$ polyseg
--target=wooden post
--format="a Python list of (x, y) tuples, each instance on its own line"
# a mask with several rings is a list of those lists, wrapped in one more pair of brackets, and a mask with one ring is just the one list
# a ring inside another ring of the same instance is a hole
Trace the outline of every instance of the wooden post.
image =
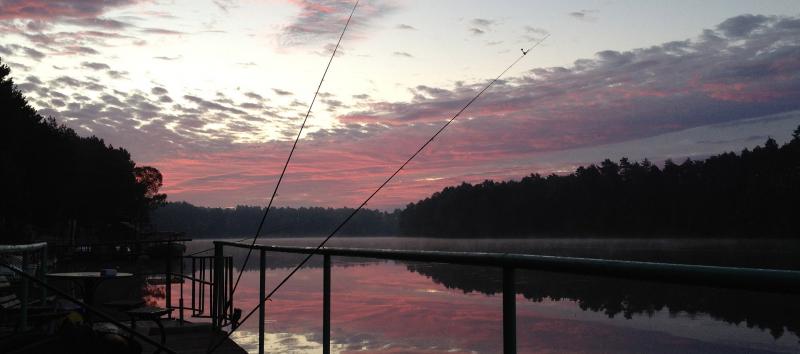
[(329, 255), (324, 255), (323, 278), (323, 354), (330, 354), (330, 335), (331, 327), (330, 323), (331, 319), (331, 260)]
[[(28, 312), (29, 294), (29, 282), (28, 277), (24, 276), (22, 278), (22, 287), (20, 315), (20, 326), (22, 331), (25, 331), (27, 328)], [(23, 251), (22, 256), (22, 272), (26, 274), (28, 270), (28, 266), (29, 256), (27, 251)]]
[(264, 354), (265, 328), (265, 311), (266, 301), (263, 300), (266, 296), (266, 264), (265, 249), (260, 249), (260, 261), (259, 284), (259, 296), (260, 306), (258, 311), (259, 321), (259, 341), (258, 354)]
[(179, 325), (183, 327), (184, 317), (184, 286), (185, 282), (184, 273), (185, 269), (184, 268), (184, 260), (182, 256), (179, 256), (178, 259), (180, 263), (180, 282), (179, 287), (180, 285), (179, 302)]
[(515, 285), (514, 268), (507, 266), (503, 268), (503, 354), (516, 354), (516, 296)]
[[(41, 249), (40, 257), (41, 255), (39, 270), (39, 280), (43, 283), (41, 284), (47, 285), (47, 276), (46, 278), (47, 270), (47, 265), (48, 253), (47, 246)], [(46, 286), (41, 286), (41, 302), (44, 306), (47, 298), (47, 290)]]
[[(166, 244), (166, 256), (165, 285), (165, 307), (169, 309), (172, 307), (171, 302), (171, 277), (172, 273), (171, 266), (172, 257), (171, 246), (171, 241)], [(168, 318), (172, 319), (172, 312), (168, 312)]]
[(221, 329), (222, 325), (222, 310), (225, 305), (223, 297), (224, 295), (224, 264), (223, 245), (215, 242), (215, 255), (213, 261), (212, 301), (211, 302), (212, 321), (214, 329)]
[(197, 306), (196, 303), (196, 276), (197, 278), (196, 271), (196, 259), (193, 257), (191, 257), (191, 294), (191, 306), (192, 316), (195, 316), (197, 314), (196, 310)]

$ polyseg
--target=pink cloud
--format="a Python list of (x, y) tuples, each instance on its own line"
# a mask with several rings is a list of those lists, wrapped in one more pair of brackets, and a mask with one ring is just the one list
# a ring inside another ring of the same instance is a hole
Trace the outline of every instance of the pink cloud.
[(0, 3), (0, 20), (15, 19), (51, 20), (61, 18), (78, 18), (97, 17), (112, 8), (126, 6), (139, 1), (140, 0), (84, 0), (80, 1), (58, 0), (7, 0)]

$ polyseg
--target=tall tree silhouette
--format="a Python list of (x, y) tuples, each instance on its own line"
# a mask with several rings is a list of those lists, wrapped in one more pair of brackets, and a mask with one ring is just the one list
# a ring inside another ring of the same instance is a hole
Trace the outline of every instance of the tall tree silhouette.
[(43, 118), (30, 105), (9, 76), (10, 68), (0, 62), (0, 169), (0, 229), (5, 241), (43, 235), (58, 236), (66, 232), (66, 225), (73, 219), (86, 234), (104, 235), (103, 230), (121, 221), (135, 221), (144, 209), (164, 200), (165, 196), (158, 193), (162, 177), (154, 167), (137, 168), (125, 149), (108, 145), (97, 136), (81, 137), (69, 127), (57, 124), (54, 118)]

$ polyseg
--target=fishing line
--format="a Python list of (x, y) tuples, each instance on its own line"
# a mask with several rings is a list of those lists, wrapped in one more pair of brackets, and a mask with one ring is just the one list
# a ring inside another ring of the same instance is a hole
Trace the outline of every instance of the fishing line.
[[(277, 193), (278, 189), (281, 184), (300, 138), (311, 112), (316, 99), (329, 69), (351, 20), (360, 0), (357, 0), (354, 5), (328, 62), (308, 109), (288, 156), (281, 173), (270, 198), (251, 244), (247, 254), (238, 274), (236, 281), (230, 293), (235, 292), (241, 279), (242, 275), (252, 253), (252, 247), (258, 239)], [(191, 256), (213, 250), (213, 247), (200, 251), (188, 255)], [(236, 242), (248, 240), (251, 238), (246, 238)]]
[(526, 51), (490, 82), (470, 100), (452, 117), (441, 127), (410, 157), (393, 173), (367, 198), (350, 214), (310, 253), (287, 275), (283, 279), (280, 283), (261, 300), (258, 305), (250, 311), (239, 321), (239, 325), (234, 327), (233, 324), (229, 333), (211, 349), (208, 353), (212, 352), (222, 344), (224, 340), (230, 337), (234, 331), (258, 310), (262, 306), (301, 268), (307, 263), (309, 259), (319, 251), (327, 242), (331, 238), (360, 210), (401, 171), (455, 120), (459, 116), (487, 90), (508, 71), (526, 56), (529, 52), (540, 44), (550, 36), (548, 34), (537, 42)]

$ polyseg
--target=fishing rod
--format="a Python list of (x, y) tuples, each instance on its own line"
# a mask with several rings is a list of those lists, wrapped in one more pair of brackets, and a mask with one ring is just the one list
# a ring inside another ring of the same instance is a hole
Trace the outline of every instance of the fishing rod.
[(240, 320), (236, 326), (232, 324), (230, 332), (221, 340), (217, 342), (207, 354), (210, 354), (232, 335), (235, 330), (240, 326), (271, 298), (292, 276), (308, 262), (310, 258), (318, 252), (328, 241), (332, 237), (351, 220), (354, 215), (360, 210), (402, 170), (471, 105), (487, 90), (507, 72), (526, 56), (529, 52), (540, 45), (550, 35), (548, 34), (530, 47), (527, 51), (523, 50), (521, 55), (507, 67), (496, 77), (491, 81), (471, 99), (454, 115), (444, 124), (423, 144), (369, 196), (351, 213), (313, 250), (288, 274), (263, 299), (260, 299), (259, 303)]
[(247, 264), (252, 253), (253, 247), (260, 235), (260, 233), (276, 195), (300, 138), (322, 85), (333, 60), (360, 0), (356, 0), (354, 5), (342, 31), (322, 76), (297, 135), (283, 168), (261, 220), (255, 236), (253, 240), (243, 263), (238, 274), (237, 279), (230, 293), (235, 292), (241, 279)]
[[(255, 235), (252, 239), (251, 247), (250, 247), (241, 267), (234, 285), (231, 292), (235, 292), (242, 277), (243, 271), (247, 264), (252, 253), (252, 247), (256, 242), (260, 236), (264, 223), (273, 203), (292, 157), (311, 112), (316, 99), (329, 69), (351, 20), (360, 0), (356, 0), (354, 5), (336, 44), (321, 78), (300, 128), (282, 170), (260, 222)], [(189, 254), (189, 256), (192, 256), (213, 250), (213, 247)], [(236, 241), (241, 242), (251, 239), (249, 237)]]

